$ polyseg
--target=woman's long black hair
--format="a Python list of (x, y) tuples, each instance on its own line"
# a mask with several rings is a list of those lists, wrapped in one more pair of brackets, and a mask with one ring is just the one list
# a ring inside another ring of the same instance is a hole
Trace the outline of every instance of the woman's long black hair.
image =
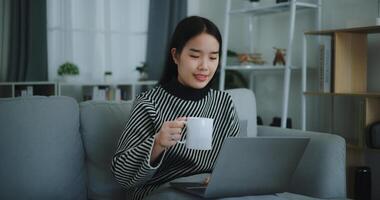
[[(218, 71), (220, 65), (222, 44), (222, 38), (220, 33), (217, 27), (214, 23), (207, 19), (202, 17), (196, 16), (192, 16), (184, 19), (179, 22), (171, 38), (170, 44), (167, 51), (167, 58), (165, 67), (163, 73), (159, 82), (160, 85), (163, 85), (169, 82), (174, 78), (177, 78), (178, 74), (177, 66), (174, 61), (171, 54), (171, 49), (176, 47), (176, 54), (180, 55), (184, 47), (189, 40), (193, 38), (202, 33), (206, 33), (211, 35), (215, 37), (219, 43), (219, 61), (217, 69)], [(214, 76), (207, 86), (211, 85), (215, 78), (215, 74)]]

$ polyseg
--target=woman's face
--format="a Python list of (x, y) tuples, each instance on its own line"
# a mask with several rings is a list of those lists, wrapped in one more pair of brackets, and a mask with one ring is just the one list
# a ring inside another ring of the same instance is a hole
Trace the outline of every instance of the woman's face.
[(178, 81), (182, 84), (189, 87), (199, 89), (204, 88), (210, 81), (214, 75), (218, 65), (219, 61), (219, 43), (215, 37), (206, 33), (201, 33), (187, 42), (182, 51), (181, 54), (177, 54), (176, 50), (175, 48), (171, 49), (171, 53), (175, 62), (178, 67)]

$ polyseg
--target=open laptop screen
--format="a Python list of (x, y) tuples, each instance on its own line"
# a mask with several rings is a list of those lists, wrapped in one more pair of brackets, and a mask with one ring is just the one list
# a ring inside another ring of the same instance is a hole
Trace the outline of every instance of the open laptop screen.
[[(287, 191), (287, 186), (290, 185), (291, 178), (300, 160), (309, 141), (309, 138), (279, 137), (246, 137), (244, 138), (227, 138), (218, 157), (208, 186), (200, 196), (208, 198), (257, 195), (266, 194), (272, 194)], [(186, 184), (175, 185), (175, 187), (193, 194), (200, 193), (193, 190), (200, 190), (193, 187), (183, 188)]]

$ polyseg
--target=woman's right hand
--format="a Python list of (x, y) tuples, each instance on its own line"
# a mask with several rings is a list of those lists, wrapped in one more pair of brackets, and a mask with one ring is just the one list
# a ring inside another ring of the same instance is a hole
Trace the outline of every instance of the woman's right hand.
[(153, 164), (161, 154), (164, 150), (174, 145), (180, 140), (182, 135), (181, 134), (183, 129), (185, 125), (186, 117), (180, 117), (173, 121), (167, 121), (163, 123), (160, 130), (155, 136), (154, 144), (153, 147), (151, 155), (150, 163)]
[(173, 121), (167, 121), (163, 123), (160, 130), (156, 135), (155, 140), (155, 144), (165, 149), (170, 147), (176, 144), (181, 138), (182, 134), (181, 134), (183, 129), (185, 125), (186, 117), (180, 117)]

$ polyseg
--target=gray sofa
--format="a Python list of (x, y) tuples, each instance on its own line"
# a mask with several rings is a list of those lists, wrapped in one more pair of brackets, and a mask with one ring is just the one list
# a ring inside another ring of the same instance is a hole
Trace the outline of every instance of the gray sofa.
[[(24, 97), (20, 98), (0, 99), (0, 199), (36, 199), (40, 200), (49, 199), (128, 199), (124, 191), (114, 180), (110, 171), (111, 158), (115, 150), (115, 146), (127, 120), (132, 102), (111, 102), (89, 101), (78, 104), (75, 100), (69, 97)], [(256, 133), (260, 136), (286, 136), (293, 135), (310, 137), (311, 140), (297, 169), (292, 180), (289, 193), (263, 197), (262, 199), (277, 199), (282, 195), (283, 199), (293, 199), (286, 196), (292, 193), (318, 198), (339, 199), (346, 197), (345, 142), (340, 136), (320, 133), (260, 126), (256, 127), (256, 107), (254, 94), (249, 90), (241, 89), (227, 91), (232, 95), (240, 120), (247, 120), (248, 135), (253, 137)], [(166, 198), (178, 199), (191, 197), (163, 185), (151, 198), (159, 199)], [(181, 179), (200, 179), (202, 175), (192, 176)], [(246, 197), (243, 199), (261, 199), (260, 197)]]

